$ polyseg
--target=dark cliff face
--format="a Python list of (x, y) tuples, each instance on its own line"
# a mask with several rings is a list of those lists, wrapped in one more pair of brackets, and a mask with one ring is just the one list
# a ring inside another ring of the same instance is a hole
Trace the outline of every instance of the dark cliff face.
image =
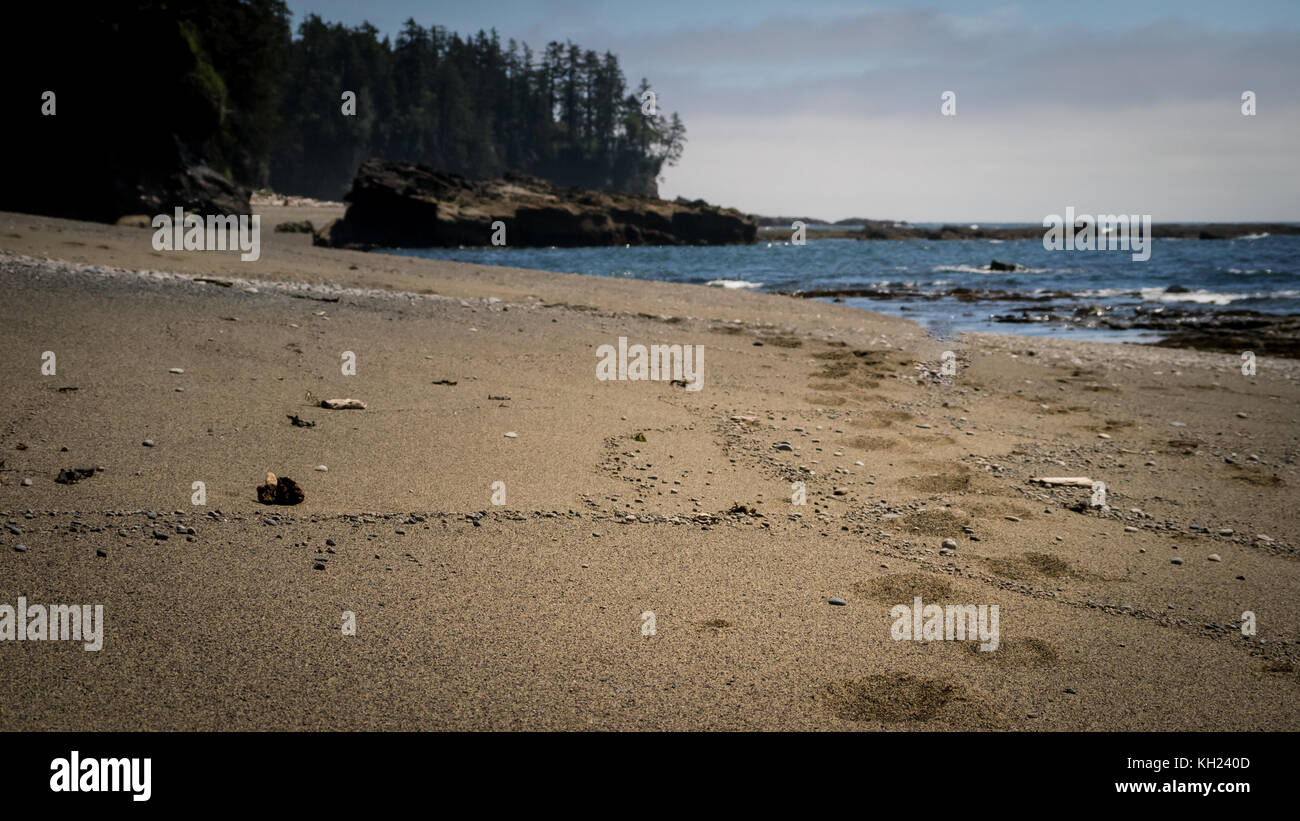
[(754, 219), (733, 209), (725, 209), (699, 202), (667, 201), (649, 196), (558, 187), (534, 177), (513, 172), (498, 180), (478, 181), (412, 164), (371, 159), (363, 163), (346, 198), (350, 206), (344, 218), (325, 227), (316, 238), (317, 244), (356, 248), (480, 246), (491, 245), (494, 221), (505, 223), (505, 244), (512, 247), (633, 245), (746, 244), (754, 241), (757, 225)]

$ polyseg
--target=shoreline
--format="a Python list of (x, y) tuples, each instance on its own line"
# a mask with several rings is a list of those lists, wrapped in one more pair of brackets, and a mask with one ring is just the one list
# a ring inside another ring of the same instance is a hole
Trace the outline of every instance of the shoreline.
[[(153, 253), (147, 230), (0, 213), (0, 278), (7, 290), (0, 460), (0, 599), (104, 604), (103, 649), (2, 642), (0, 728), (27, 730), (321, 729), (1262, 730), (1300, 729), (1300, 618), (1291, 603), (1300, 584), (1300, 512), (1285, 502), (1300, 479), (1300, 361), (1260, 357), (1251, 378), (1232, 354), (985, 333), (938, 341), (912, 321), (844, 306), (739, 290), (553, 273), (317, 248), (306, 234), (274, 233), (274, 224), (307, 218), (303, 208), (263, 206), (262, 258), (241, 264), (236, 253)], [(706, 377), (698, 393), (661, 382), (597, 381), (597, 348), (618, 339), (704, 345)], [(1000, 649), (976, 653), (960, 641), (893, 641), (889, 611), (917, 594), (927, 603), (1000, 606)], [(254, 492), (267, 470), (296, 480), (307, 496), (297, 507), (261, 506)], [(1107, 483), (1108, 508), (1090, 508), (1085, 491), (1031, 484), (1039, 476), (1088, 476)], [(364, 411), (326, 411), (318, 400), (338, 396), (367, 401)], [(69, 486), (54, 479), (69, 468), (103, 468)], [(1258, 614), (1258, 635), (1242, 636), (1237, 622), (1244, 610)], [(41, 375), (42, 352), (58, 354), (57, 375)], [(340, 373), (342, 352), (355, 353), (356, 376)], [(341, 613), (356, 615), (356, 635), (340, 634)], [(791, 504), (794, 481), (804, 482), (807, 505)], [(205, 482), (206, 504), (192, 505), (193, 482)], [(956, 375), (941, 372), (947, 349), (955, 352)], [(655, 613), (657, 633), (643, 634), (643, 613)]]

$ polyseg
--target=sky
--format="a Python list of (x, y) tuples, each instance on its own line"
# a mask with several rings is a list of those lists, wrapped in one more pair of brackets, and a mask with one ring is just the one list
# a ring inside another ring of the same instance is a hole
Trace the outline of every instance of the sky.
[[(490, 28), (539, 49), (550, 40), (571, 40), (583, 47), (617, 54), (631, 85), (648, 77), (661, 109), (680, 113), (688, 130), (684, 157), (661, 175), (660, 196), (698, 198), (764, 215), (968, 222), (1037, 222), (1072, 205), (1077, 213), (1151, 214), (1153, 221), (1300, 221), (1300, 0), (1023, 2), (818, 2), (814, 0), (657, 0), (650, 2), (563, 0), (476, 0), (457, 2), (287, 0), (296, 24), (308, 13), (352, 25), (367, 21), (393, 36), (406, 18), (464, 33)], [(1255, 93), (1255, 116), (1242, 115), (1242, 94)], [(942, 114), (943, 93), (955, 94), (955, 116)]]

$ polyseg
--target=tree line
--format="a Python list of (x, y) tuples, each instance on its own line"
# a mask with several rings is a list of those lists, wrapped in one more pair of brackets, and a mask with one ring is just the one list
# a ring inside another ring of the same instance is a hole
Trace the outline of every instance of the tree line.
[[(12, 48), (0, 50), (0, 61), (23, 107), (13, 130), (12, 199), (40, 212), (108, 219), (135, 196), (141, 180), (164, 180), (177, 168), (202, 161), (232, 183), (333, 199), (345, 193), (360, 162), (371, 156), (414, 162), (476, 178), (496, 177), (511, 169), (566, 185), (654, 194), (659, 173), (681, 156), (686, 131), (677, 115), (644, 114), (641, 98), (647, 83), (630, 90), (615, 55), (552, 41), (539, 53), (513, 39), (503, 44), (495, 30), (467, 36), (408, 20), (392, 41), (368, 23), (353, 28), (308, 15), (292, 35), (291, 16), (283, 0), (144, 0), (136, 2), (93, 4), (70, 15), (59, 4), (23, 5), (16, 13)], [(57, 116), (43, 116), (38, 107), (48, 90), (57, 94)], [(343, 92), (356, 94), (355, 116), (343, 114)], [(69, 191), (83, 192), (69, 203)]]
[[(523, 171), (565, 185), (655, 194), (658, 174), (681, 156), (686, 131), (679, 117), (650, 110), (647, 80), (630, 92), (616, 55), (586, 50), (571, 42), (550, 42), (540, 54), (512, 39), (503, 45), (495, 30), (463, 38), (436, 25), (427, 29), (408, 19), (392, 44), (369, 24), (351, 28), (310, 15), (302, 23), (288, 50), (281, 109), (283, 128), (271, 156), (269, 181), (277, 190), (299, 191), (319, 196), (337, 196), (362, 160), (370, 156), (409, 161), (478, 178), (497, 177), (507, 170)], [(356, 93), (355, 116), (343, 116), (342, 92)]]

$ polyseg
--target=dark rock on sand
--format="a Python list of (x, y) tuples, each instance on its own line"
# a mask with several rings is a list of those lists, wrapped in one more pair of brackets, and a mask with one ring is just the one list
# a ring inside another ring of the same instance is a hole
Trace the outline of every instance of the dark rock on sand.
[(305, 233), (309, 234), (314, 233), (314, 226), (310, 221), (306, 220), (300, 221), (292, 221), (280, 223), (275, 226), (274, 231), (278, 233)]
[(262, 504), (294, 505), (298, 504), (304, 500), (305, 494), (295, 481), (287, 477), (277, 477), (272, 473), (268, 472), (265, 484), (258, 486), (256, 490), (258, 499)]
[(73, 469), (62, 469), (56, 478), (54, 482), (69, 485), (74, 484), (81, 480), (93, 477), (96, 471), (96, 468), (77, 468)]
[(499, 220), (506, 224), (506, 245), (512, 247), (717, 244), (743, 244), (753, 242), (758, 228), (753, 217), (699, 201), (669, 201), (643, 195), (558, 187), (538, 178), (511, 172), (501, 179), (477, 181), (419, 165), (370, 159), (361, 166), (346, 199), (350, 206), (344, 217), (321, 228), (314, 237), (317, 245), (366, 249), (383, 246), (413, 247), (490, 246), (493, 234), (492, 223)]

